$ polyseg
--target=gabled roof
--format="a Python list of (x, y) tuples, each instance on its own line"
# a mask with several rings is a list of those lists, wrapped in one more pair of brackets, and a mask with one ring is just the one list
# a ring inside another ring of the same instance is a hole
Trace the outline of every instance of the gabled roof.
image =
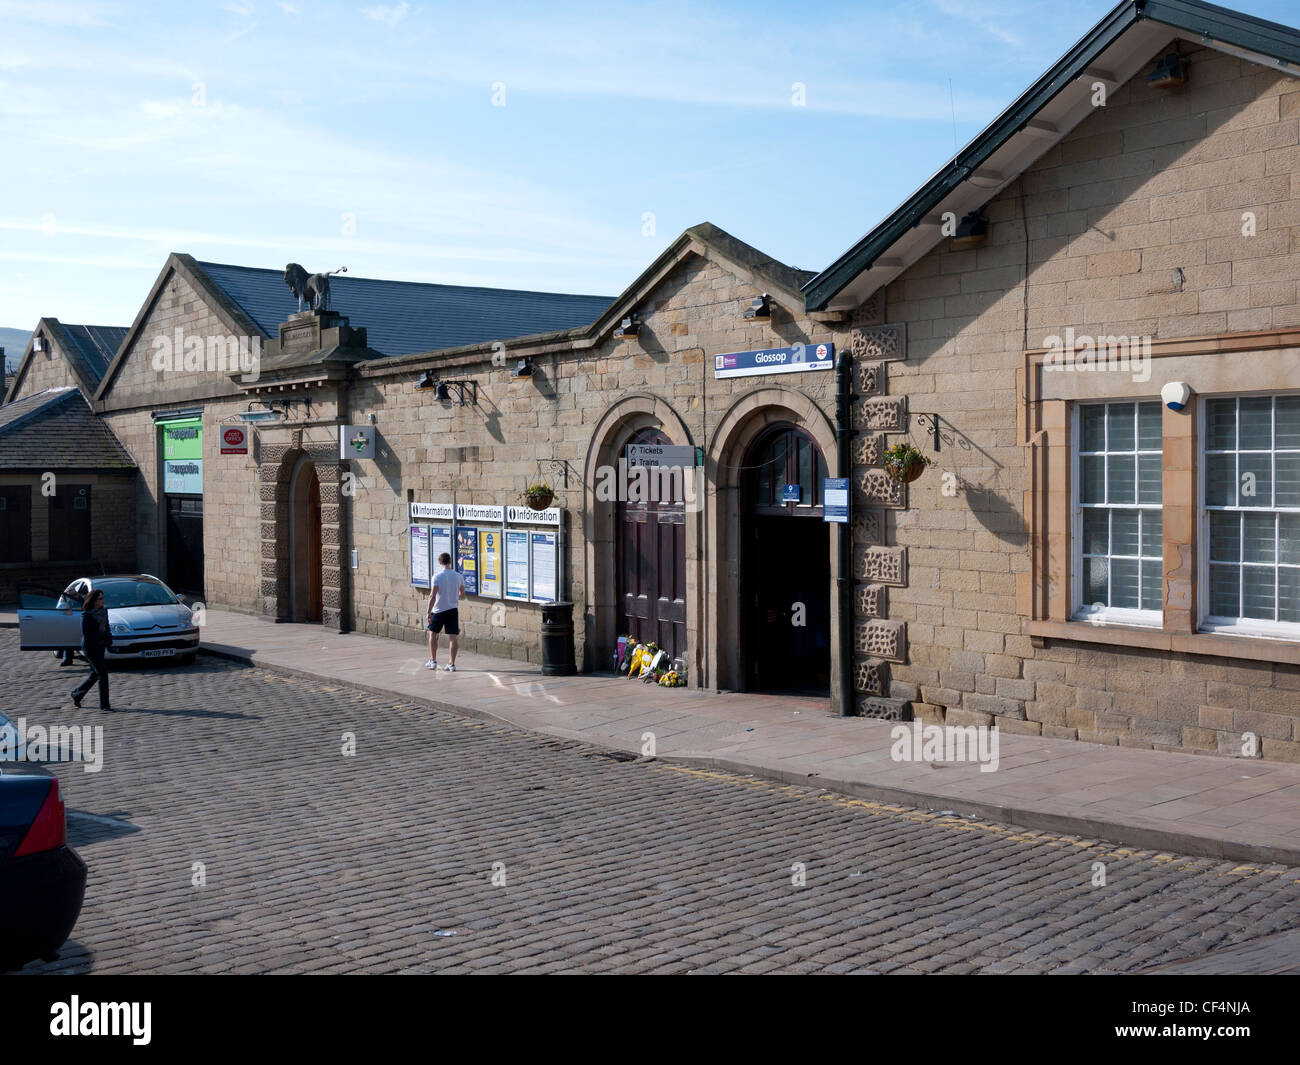
[[(628, 314), (642, 309), (641, 305), (679, 264), (692, 254), (719, 261), (733, 269), (752, 274), (756, 279), (754, 296), (767, 291), (778, 304), (795, 313), (803, 306), (799, 288), (812, 277), (812, 272), (791, 268), (712, 224), (705, 222), (685, 230), (592, 322), (571, 328), (508, 338), (509, 347), (556, 343), (588, 348), (603, 340)], [(368, 363), (366, 372), (373, 368), (382, 372), (392, 367), (426, 363), (431, 355), (462, 354), (489, 342), (481, 341), (476, 344), (459, 345), (457, 349), (430, 350)]]
[[(366, 328), (369, 346), (389, 356), (491, 341), (585, 325), (593, 321), (610, 304), (612, 297), (369, 279), (337, 275), (330, 278), (330, 308), (348, 317), (353, 326)], [(196, 265), (252, 320), (266, 337), (276, 337), (278, 326), (299, 309), (279, 270), (200, 262)]]
[(136, 464), (102, 420), (93, 413), (81, 391), (72, 387), (59, 387), (0, 406), (0, 469), (53, 471), (66, 470), (131, 470)]
[(1196, 0), (1127, 0), (1114, 8), (1029, 89), (885, 220), (803, 287), (808, 310), (856, 306), (939, 243), (941, 214), (951, 211), (959, 218), (985, 204), (1092, 112), (1092, 85), (1099, 80), (1111, 91), (1131, 78), (1160, 50), (1177, 37), (1294, 74), (1300, 73), (1300, 31)]
[[(128, 331), (126, 327), (63, 324), (56, 318), (41, 318), (32, 336), (44, 336), (55, 345), (86, 396), (94, 394)], [(16, 394), (34, 356), (31, 340), (9, 384), (8, 395)]]

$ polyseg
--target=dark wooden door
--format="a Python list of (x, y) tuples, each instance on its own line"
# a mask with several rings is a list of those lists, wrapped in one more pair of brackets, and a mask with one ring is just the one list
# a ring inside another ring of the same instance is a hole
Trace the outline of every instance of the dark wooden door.
[[(685, 510), (683, 500), (651, 500), (635, 502), (620, 501), (618, 509), (618, 553), (620, 633), (656, 643), (674, 657), (686, 655), (685, 568)], [(631, 444), (670, 444), (668, 437), (657, 429), (640, 430), (627, 442)]]

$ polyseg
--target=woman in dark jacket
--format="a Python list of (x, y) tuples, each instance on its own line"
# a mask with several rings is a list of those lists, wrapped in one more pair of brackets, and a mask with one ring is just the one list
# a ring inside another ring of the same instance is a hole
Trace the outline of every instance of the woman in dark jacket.
[(79, 707), (84, 696), (97, 681), (99, 686), (100, 711), (110, 712), (112, 708), (109, 704), (109, 682), (105, 651), (111, 646), (112, 640), (108, 615), (102, 591), (97, 589), (88, 593), (82, 608), (82, 649), (92, 668), (89, 676), (72, 694), (73, 703)]

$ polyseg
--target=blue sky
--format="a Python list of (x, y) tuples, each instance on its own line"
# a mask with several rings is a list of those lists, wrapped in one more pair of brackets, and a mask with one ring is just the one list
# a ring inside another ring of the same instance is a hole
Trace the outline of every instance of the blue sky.
[[(1104, 0), (896, 0), (808, 5), (772, 3), (418, 3), (399, 0), (232, 0), (155, 3), (0, 0), (0, 326), (30, 328), (42, 314), (93, 324), (130, 324), (170, 250), (203, 259), (279, 268), (292, 259), (315, 271), (347, 265), (353, 275), (615, 295), (687, 226), (708, 220), (794, 267), (821, 269), (928, 177), (978, 131), (1113, 6)], [(1293, 0), (1241, 0), (1240, 10), (1297, 24)]]

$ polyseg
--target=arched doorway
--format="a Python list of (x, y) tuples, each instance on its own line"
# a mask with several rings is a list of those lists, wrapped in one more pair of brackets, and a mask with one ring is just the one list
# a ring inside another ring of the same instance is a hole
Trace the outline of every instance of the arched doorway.
[(315, 463), (304, 454), (295, 465), (290, 487), (290, 598), (293, 622), (320, 622), (322, 618), (321, 516), (320, 488)]
[(746, 449), (741, 470), (741, 565), (744, 638), (743, 668), (745, 690), (829, 694), (831, 675), (831, 549), (829, 528), (823, 521), (821, 489), (828, 470), (820, 447), (808, 432), (790, 423), (776, 423), (763, 430)]
[[(686, 523), (684, 499), (619, 499), (616, 521), (616, 570), (618, 578), (617, 604), (619, 632), (655, 642), (673, 658), (687, 656), (686, 589)], [(624, 447), (634, 444), (672, 444), (668, 436), (657, 428), (647, 427), (635, 431), (626, 441)]]

